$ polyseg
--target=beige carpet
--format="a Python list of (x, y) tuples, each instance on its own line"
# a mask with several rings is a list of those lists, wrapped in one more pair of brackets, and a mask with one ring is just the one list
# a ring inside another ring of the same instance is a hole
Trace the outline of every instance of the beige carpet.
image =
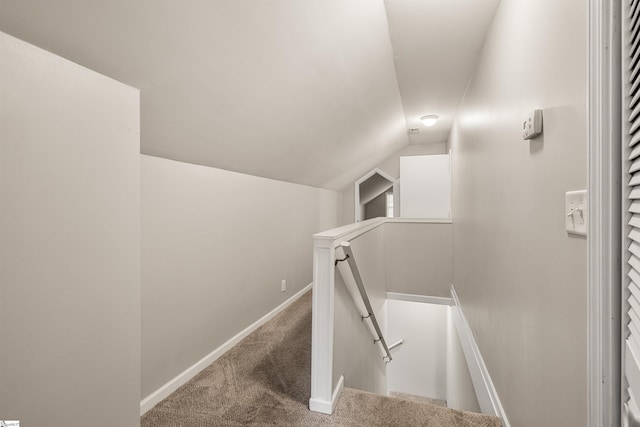
[(494, 417), (454, 410), (426, 403), (418, 403), (403, 399), (391, 398), (346, 388), (338, 402), (335, 413), (330, 416), (308, 411), (308, 402), (310, 394), (311, 306), (311, 293), (309, 292), (272, 320), (260, 328), (142, 417), (141, 427), (172, 426), (197, 427), (201, 426), (268, 425), (293, 426), (427, 426), (432, 427), (457, 426), (500, 427), (500, 421)]
[(404, 393), (394, 391), (390, 391), (388, 394), (390, 397), (397, 398), (419, 403), (428, 403), (439, 406), (446, 407), (448, 406), (445, 400), (427, 398), (427, 397), (420, 396)]

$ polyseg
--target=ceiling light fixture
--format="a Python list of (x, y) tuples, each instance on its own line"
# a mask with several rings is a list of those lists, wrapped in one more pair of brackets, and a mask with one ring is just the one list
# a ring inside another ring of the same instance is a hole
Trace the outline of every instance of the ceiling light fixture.
[(439, 117), (438, 115), (427, 115), (420, 117), (421, 122), (422, 120), (423, 125), (429, 127), (435, 125)]

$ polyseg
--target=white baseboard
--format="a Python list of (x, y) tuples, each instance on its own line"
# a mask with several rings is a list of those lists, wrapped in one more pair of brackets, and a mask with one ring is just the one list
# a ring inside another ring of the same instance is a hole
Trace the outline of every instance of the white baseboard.
[(507, 417), (483, 359), (470, 327), (463, 312), (457, 295), (452, 284), (451, 291), (453, 303), (451, 307), (452, 311), (452, 316), (462, 347), (463, 351), (469, 370), (480, 408), (483, 413), (498, 416), (502, 421), (503, 427), (510, 427)]
[(387, 299), (404, 301), (424, 303), (450, 306), (453, 302), (451, 298), (430, 296), (422, 295), (410, 294), (391, 292), (387, 292)]
[(322, 400), (316, 399), (309, 399), (309, 409), (312, 411), (326, 414), (330, 415), (334, 412), (337, 401), (344, 388), (344, 376), (341, 376), (335, 388), (330, 402)]
[(191, 379), (224, 354), (239, 342), (261, 326), (270, 320), (298, 299), (312, 287), (311, 283), (258, 320), (230, 339), (203, 358), (152, 393), (143, 399), (140, 404), (140, 415), (143, 415), (157, 404)]

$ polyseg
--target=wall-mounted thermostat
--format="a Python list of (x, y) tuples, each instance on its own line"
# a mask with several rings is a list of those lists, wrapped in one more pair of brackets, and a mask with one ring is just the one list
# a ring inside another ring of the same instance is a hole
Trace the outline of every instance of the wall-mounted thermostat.
[(534, 138), (542, 133), (543, 129), (542, 123), (543, 121), (543, 117), (542, 110), (536, 109), (531, 112), (525, 119), (522, 124), (523, 130), (523, 139), (528, 140)]

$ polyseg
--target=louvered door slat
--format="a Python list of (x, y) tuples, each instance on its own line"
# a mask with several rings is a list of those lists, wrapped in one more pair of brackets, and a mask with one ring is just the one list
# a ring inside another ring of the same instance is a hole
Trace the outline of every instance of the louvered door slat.
[[(640, 72), (640, 63), (634, 67), (631, 73), (630, 80), (630, 81), (634, 81), (637, 77)], [(640, 47), (640, 38), (639, 38), (634, 45), (632, 49), (633, 49), (634, 53), (637, 51), (638, 47)], [(632, 112), (632, 116), (633, 116), (637, 115), (640, 110)]]
[[(640, 325), (640, 316), (630, 307), (628, 311), (629, 317), (631, 321), (630, 324), (631, 322), (634, 326), (636, 325)], [(639, 326), (636, 326), (636, 330), (639, 327)]]
[[(631, 293), (638, 302), (638, 306), (639, 310), (636, 314), (640, 315), (640, 287), (634, 282), (630, 283), (628, 287)], [(640, 264), (640, 260), (632, 256), (634, 264), (633, 265), (635, 271), (637, 272), (636, 266)], [(640, 274), (637, 276), (640, 277)]]
[[(630, 323), (628, 326), (630, 333), (626, 340), (633, 349), (640, 349), (639, 337), (639, 333), (640, 334), (635, 326), (635, 323)], [(635, 319), (636, 321), (639, 319)]]
[(634, 108), (638, 103), (638, 102), (640, 99), (640, 93), (636, 93), (629, 102), (628, 106), (630, 110), (631, 109)]
[(640, 34), (640, 32), (637, 32), (633, 34), (631, 38), (631, 43), (634, 43), (638, 38)]
[[(628, 275), (629, 279), (631, 279), (632, 282), (636, 284), (639, 283), (640, 279), (640, 273), (639, 273), (635, 270), (633, 268), (629, 271)], [(638, 311), (638, 314), (640, 314), (640, 311)], [(628, 284), (631, 285), (631, 283)]]
[(628, 237), (634, 241), (638, 243), (640, 243), (640, 230), (633, 228), (629, 233)]
[(636, 8), (631, 14), (631, 32), (633, 33), (637, 32), (639, 20), (638, 19), (640, 10)]
[(636, 338), (636, 339), (640, 338), (640, 335), (638, 335), (638, 328), (640, 328), (640, 326), (635, 326), (639, 324), (640, 320), (640, 316), (636, 313), (634, 309), (630, 307), (627, 314), (629, 315), (630, 322), (628, 324), (629, 330)]
[(628, 297), (629, 303), (629, 304), (635, 313), (638, 314), (640, 313), (640, 303), (638, 303), (638, 300), (632, 295)]
[(635, 325), (638, 325), (640, 321), (640, 318), (632, 308), (628, 312), (629, 317), (631, 320), (628, 325), (629, 330), (636, 339), (636, 340), (640, 337), (638, 334), (638, 327)]
[(638, 5), (640, 2), (636, 1), (632, 1), (634, 2), (631, 2), (630, 12), (629, 13), (629, 17), (632, 17), (634, 13), (638, 10)]
[(636, 345), (638, 345), (638, 329), (636, 326), (640, 320), (633, 310), (631, 308), (628, 312), (630, 322), (628, 322), (626, 332), (626, 340), (631, 340)]
[[(640, 259), (639, 259), (632, 255), (632, 256), (629, 257), (628, 263), (633, 269), (636, 272), (640, 272)], [(629, 286), (631, 291), (632, 287), (636, 293), (634, 293), (639, 302), (640, 300), (640, 290), (638, 290), (636, 286), (635, 287), (633, 282)], [(640, 280), (640, 273), (639, 273), (638, 277)]]
[[(637, 89), (640, 84), (640, 80), (636, 79), (632, 84), (630, 89), (629, 91), (629, 95), (633, 95), (636, 93)], [(635, 66), (638, 62), (639, 57), (640, 59), (640, 51), (637, 51), (632, 60), (633, 60), (633, 66)]]
[(634, 242), (632, 242), (629, 246), (628, 250), (630, 250), (628, 251), (636, 256), (640, 257), (640, 245)]

